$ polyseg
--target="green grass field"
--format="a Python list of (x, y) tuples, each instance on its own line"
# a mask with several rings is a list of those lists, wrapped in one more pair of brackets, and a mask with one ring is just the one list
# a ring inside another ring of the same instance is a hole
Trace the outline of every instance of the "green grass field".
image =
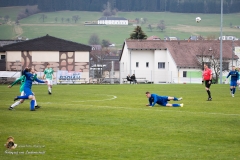
[[(47, 95), (47, 86), (43, 85), (34, 85), (33, 90), (37, 97), (38, 103), (43, 107), (34, 112), (29, 111), (29, 100), (12, 111), (8, 110), (9, 105), (13, 102), (13, 98), (19, 93), (19, 85), (10, 89), (5, 85), (0, 85), (0, 143), (0, 160), (21, 159), (44, 159), (49, 160), (56, 159), (60, 160), (73, 159), (89, 159), (94, 160), (107, 159), (111, 160), (120, 159), (144, 160), (161, 159), (173, 160), (174, 159), (189, 160), (198, 159), (207, 160), (218, 159), (229, 160), (240, 159), (240, 154), (239, 150), (240, 146), (240, 114), (239, 103), (240, 97), (239, 90), (236, 91), (235, 98), (230, 97), (228, 85), (211, 85), (213, 101), (206, 101), (207, 95), (203, 85), (188, 84), (172, 85), (168, 84), (164, 85), (138, 84), (140, 85), (60, 85), (54, 86), (52, 95)], [(146, 91), (163, 95), (183, 97), (184, 108), (172, 108), (157, 106), (153, 108), (146, 107), (147, 99), (145, 96)], [(8, 136), (13, 136), (18, 147), (14, 150), (6, 150), (4, 145)]]
[[(5, 33), (7, 29), (3, 26), (9, 26), (16, 27), (13, 23), (9, 24), (0, 25), (0, 39), (13, 39), (19, 36), (30, 38), (30, 39), (43, 36), (47, 34), (61, 38), (81, 43), (87, 44), (91, 34), (96, 33), (101, 40), (106, 39), (113, 43), (117, 44), (120, 49), (125, 39), (129, 38), (130, 33), (134, 30), (135, 26), (131, 25), (125, 26), (84, 26), (84, 21), (97, 21), (102, 16), (102, 12), (64, 11), (60, 11), (56, 12), (50, 12), (44, 13), (47, 17), (43, 23), (40, 17), (41, 13), (33, 15), (24, 19), (20, 20), (20, 29), (11, 30), (16, 33), (8, 34)], [(205, 37), (213, 34), (217, 39), (220, 34), (220, 14), (186, 14), (180, 13), (158, 12), (118, 12), (117, 16), (125, 17), (130, 20), (134, 20), (137, 18), (147, 18), (147, 23), (142, 25), (143, 31), (149, 36), (156, 35), (163, 39), (166, 36), (175, 36), (181, 39), (187, 39), (191, 35), (201, 35)], [(224, 14), (223, 29), (223, 35), (232, 35), (240, 38), (240, 29), (230, 28), (230, 22), (233, 26), (240, 25), (240, 12), (235, 14)], [(0, 16), (9, 15), (11, 22), (14, 22), (19, 11), (24, 9), (27, 7), (8, 7), (6, 8), (0, 8)], [(160, 20), (164, 20), (167, 28), (162, 32), (156, 29), (156, 25)], [(75, 24), (72, 20), (72, 16), (78, 15), (82, 18)], [(202, 19), (201, 23), (196, 23), (195, 18), (199, 15)], [(154, 25), (154, 28), (152, 32), (147, 28), (148, 24)], [(71, 19), (70, 23), (66, 22), (66, 17)], [(56, 16), (58, 19), (57, 23), (55, 20)], [(64, 19), (63, 23), (61, 20), (62, 16)]]

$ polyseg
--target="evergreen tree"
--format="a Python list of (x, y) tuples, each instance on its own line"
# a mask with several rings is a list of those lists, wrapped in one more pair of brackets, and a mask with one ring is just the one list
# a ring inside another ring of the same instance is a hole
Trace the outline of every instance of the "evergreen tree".
[(142, 30), (140, 26), (138, 26), (134, 29), (133, 33), (130, 34), (130, 38), (128, 39), (146, 39), (147, 37), (147, 36)]

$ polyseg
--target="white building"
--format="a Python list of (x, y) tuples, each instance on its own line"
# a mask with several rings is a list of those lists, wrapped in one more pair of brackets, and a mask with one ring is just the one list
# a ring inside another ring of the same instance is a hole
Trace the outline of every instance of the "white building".
[[(201, 60), (209, 63), (211, 58), (215, 58), (218, 59), (217, 55), (219, 55), (219, 41), (196, 41), (192, 42), (184, 41), (168, 41), (142, 40), (128, 40), (124, 42), (122, 52), (120, 58), (120, 79), (122, 84), (124, 78), (129, 74), (135, 74), (137, 78), (146, 78), (147, 82), (160, 83), (201, 83), (202, 68), (202, 64)], [(223, 41), (223, 66), (227, 71), (232, 64), (233, 61), (233, 65), (237, 66), (238, 56), (234, 55), (232, 57), (232, 47), (231, 42), (227, 41)], [(237, 45), (240, 46), (240, 40)]]
[(102, 18), (98, 19), (98, 25), (128, 25), (128, 20), (126, 18), (120, 17), (100, 17)]

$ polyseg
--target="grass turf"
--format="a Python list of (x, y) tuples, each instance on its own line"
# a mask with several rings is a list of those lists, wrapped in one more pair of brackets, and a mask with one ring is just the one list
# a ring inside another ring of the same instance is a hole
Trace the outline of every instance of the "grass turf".
[[(9, 90), (6, 85), (0, 85), (0, 118), (0, 142), (1, 146), (0, 159), (2, 160), (15, 158), (20, 159), (109, 159), (180, 159), (184, 160), (191, 159), (239, 159), (240, 138), (239, 134), (240, 130), (240, 114), (239, 105), (240, 95), (238, 89), (233, 99), (229, 93), (229, 85), (212, 85), (212, 89), (213, 101), (207, 102), (207, 94), (204, 90), (204, 86), (191, 84), (181, 85), (144, 85), (62, 85), (54, 86), (52, 95), (47, 95), (47, 87), (42, 85), (34, 85), (33, 90), (37, 96), (38, 104), (43, 107), (34, 112), (29, 111), (29, 100), (12, 111), (7, 110), (13, 99), (18, 93), (18, 85)], [(145, 96), (145, 91), (149, 91), (162, 95), (176, 96), (178, 97), (183, 96), (183, 102), (185, 106), (182, 108), (170, 108), (157, 106), (153, 108), (146, 107), (147, 99)], [(13, 136), (18, 146), (15, 150), (6, 150), (3, 145), (5, 143), (8, 136)]]

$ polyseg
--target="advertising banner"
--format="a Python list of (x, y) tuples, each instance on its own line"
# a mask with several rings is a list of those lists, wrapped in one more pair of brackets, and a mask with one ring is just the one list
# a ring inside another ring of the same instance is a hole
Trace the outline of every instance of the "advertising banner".
[(71, 71), (64, 71), (61, 70), (57, 71), (57, 83), (60, 84), (76, 84), (81, 83), (80, 80), (82, 79), (81, 76), (81, 72)]

